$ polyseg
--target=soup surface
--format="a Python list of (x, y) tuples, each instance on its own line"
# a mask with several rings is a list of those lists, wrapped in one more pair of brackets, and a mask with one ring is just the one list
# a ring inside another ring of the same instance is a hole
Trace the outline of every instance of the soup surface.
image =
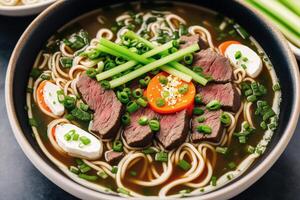
[(242, 174), (263, 154), (277, 127), (281, 92), (279, 83), (269, 59), (256, 41), (239, 25), (233, 20), (204, 8), (183, 4), (151, 4), (118, 5), (101, 9), (76, 19), (53, 35), (38, 55), (29, 78), (27, 92), (27, 105), (29, 121), (37, 141), (44, 153), (63, 171), (76, 182), (98, 191), (114, 193), (125, 196), (172, 196), (177, 197), (204, 194), (225, 185)]

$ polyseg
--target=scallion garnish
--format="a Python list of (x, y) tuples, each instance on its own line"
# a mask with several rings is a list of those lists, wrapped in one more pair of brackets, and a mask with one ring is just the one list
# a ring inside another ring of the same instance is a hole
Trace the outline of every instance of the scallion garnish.
[(114, 150), (112, 151), (118, 152), (122, 152), (123, 150), (123, 145), (121, 141), (119, 140), (115, 140), (113, 143), (112, 149)]
[(221, 103), (217, 100), (213, 100), (209, 102), (206, 106), (207, 109), (211, 111), (213, 110), (217, 110), (221, 108)]
[(158, 151), (155, 155), (155, 161), (163, 162), (167, 162), (168, 160), (168, 153), (163, 151), (159, 152)]
[(149, 120), (148, 121), (148, 117), (144, 116), (140, 117), (138, 121), (139, 125), (143, 126), (147, 125)]
[(155, 131), (159, 131), (160, 127), (160, 124), (158, 120), (150, 120), (149, 123), (148, 123), (151, 130), (157, 132)]
[(186, 161), (187, 160), (181, 159), (183, 160), (179, 160), (178, 164), (176, 165), (182, 169), (182, 170), (187, 171), (191, 168), (191, 164)]
[(155, 102), (156, 104), (156, 106), (161, 107), (163, 107), (165, 104), (166, 103), (164, 99), (162, 98), (157, 98)]
[(228, 148), (226, 147), (216, 147), (216, 152), (224, 155), (227, 154), (228, 150)]
[(99, 178), (97, 176), (93, 175), (89, 175), (81, 173), (78, 175), (78, 176), (83, 179), (87, 180), (88, 181), (95, 181)]
[(213, 129), (209, 126), (207, 125), (201, 125), (197, 126), (197, 131), (200, 133), (207, 134), (211, 134), (212, 130)]

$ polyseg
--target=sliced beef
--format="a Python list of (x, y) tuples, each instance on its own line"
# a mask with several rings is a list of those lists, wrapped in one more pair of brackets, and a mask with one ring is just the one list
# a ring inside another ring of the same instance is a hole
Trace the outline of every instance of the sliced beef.
[(226, 110), (229, 110), (235, 112), (238, 110), (241, 104), (241, 98), (236, 88), (232, 83), (220, 84), (215, 84), (211, 83), (213, 84), (208, 84), (207, 86), (198, 88), (198, 91), (202, 97), (202, 100), (204, 104), (208, 104), (210, 101), (214, 100), (218, 100)]
[(119, 164), (117, 163), (124, 157), (124, 153), (122, 152), (116, 152), (112, 150), (108, 150), (110, 151), (106, 151), (104, 157), (105, 155), (105, 160), (109, 163), (113, 165)]
[[(200, 116), (194, 116), (192, 120), (192, 129), (191, 140), (196, 143), (196, 142), (207, 141), (216, 143), (219, 142), (222, 136), (223, 132), (223, 126), (222, 128), (220, 117), (222, 113), (222, 110), (212, 111), (205, 110), (204, 114)], [(206, 134), (200, 133), (197, 131), (197, 127), (200, 125), (206, 125), (212, 128), (212, 132), (210, 134)], [(200, 117), (204, 117), (205, 119), (205, 121), (201, 123), (198, 122), (198, 118)], [(205, 109), (204, 106), (203, 109)]]
[(156, 132), (156, 137), (160, 143), (164, 146), (165, 149), (170, 150), (179, 146), (185, 141), (188, 132), (189, 126), (189, 119), (188, 114), (186, 110), (181, 111), (174, 114), (163, 115), (160, 121), (160, 130), (157, 134)]
[(209, 47), (208, 46), (205, 41), (202, 40), (198, 34), (194, 35), (188, 36), (184, 36), (186, 35), (180, 37), (180, 40), (182, 44), (180, 44), (180, 49), (185, 48), (193, 44), (198, 43), (201, 49), (205, 49)]
[(194, 54), (194, 61), (193, 66), (198, 66), (202, 68), (203, 70), (203, 74), (204, 74), (211, 77), (212, 78), (214, 82), (225, 83), (231, 81), (233, 76), (233, 71), (229, 61), (227, 58), (217, 53), (210, 49), (206, 49)]
[(83, 74), (80, 78), (77, 84), (78, 89), (81, 94), (84, 101), (88, 104), (90, 109), (94, 110), (94, 115), (92, 127), (92, 131), (99, 134), (100, 137), (104, 139), (109, 139), (114, 138), (119, 129), (121, 125), (120, 120), (122, 112), (122, 105), (117, 98), (115, 94), (112, 90), (106, 90), (95, 80)]
[(140, 108), (140, 109), (132, 114), (131, 115), (131, 121), (129, 125), (125, 127), (123, 135), (128, 145), (132, 147), (144, 147), (150, 144), (153, 138), (153, 134), (149, 126), (147, 125), (141, 126), (138, 122), (139, 118), (143, 116), (145, 116), (150, 120), (154, 118), (158, 118), (159, 116), (158, 114), (153, 111), (149, 108)]

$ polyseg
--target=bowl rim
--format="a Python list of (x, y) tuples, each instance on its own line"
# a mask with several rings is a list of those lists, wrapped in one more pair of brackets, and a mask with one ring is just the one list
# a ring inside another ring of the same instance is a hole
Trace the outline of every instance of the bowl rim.
[[(9, 62), (6, 74), (5, 87), (5, 100), (9, 121), (16, 139), (25, 154), (37, 169), (50, 180), (64, 190), (81, 199), (124, 199), (124, 198), (95, 191), (79, 184), (67, 177), (63, 175), (55, 169), (46, 163), (34, 149), (26, 138), (21, 128), (17, 118), (14, 105), (13, 90), (13, 85), (14, 73), (16, 69), (16, 61), (20, 52), (27, 40), (31, 32), (40, 22), (43, 18), (54, 11), (56, 7), (60, 6), (65, 1), (57, 1), (45, 10), (35, 19), (31, 23), (23, 33), (14, 49)], [(263, 24), (268, 27), (270, 33), (278, 42), (282, 49), (286, 51), (287, 59), (290, 63), (291, 69), (294, 73), (292, 73), (293, 84), (295, 85), (294, 104), (293, 110), (291, 114), (291, 119), (278, 142), (270, 152), (268, 156), (258, 165), (237, 181), (215, 191), (199, 196), (187, 197), (187, 199), (227, 199), (233, 197), (246, 189), (260, 178), (275, 162), (283, 152), (294, 133), (297, 124), (300, 111), (300, 101), (297, 101), (297, 98), (300, 94), (300, 78), (296, 60), (283, 35), (257, 12), (253, 9), (248, 7), (244, 2), (237, 0), (234, 2), (240, 4), (255, 13)]]
[(47, 0), (45, 1), (44, 1), (32, 4), (20, 5), (16, 6), (12, 6), (0, 5), (0, 11), (18, 11), (29, 10), (45, 6), (53, 3), (58, 0)]

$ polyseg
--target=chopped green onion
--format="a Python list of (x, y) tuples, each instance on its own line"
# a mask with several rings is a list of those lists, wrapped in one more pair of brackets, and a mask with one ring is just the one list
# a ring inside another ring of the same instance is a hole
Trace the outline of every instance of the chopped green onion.
[(148, 85), (151, 79), (149, 76), (147, 76), (143, 79), (141, 79), (140, 78), (139, 83), (143, 88), (146, 88)]
[(131, 94), (131, 89), (127, 87), (122, 90), (122, 91), (127, 93), (128, 96), (132, 95)]
[(202, 96), (200, 94), (196, 94), (198, 95), (195, 95), (194, 100), (197, 105), (201, 104), (202, 102)]
[(139, 125), (144, 126), (148, 124), (148, 118), (145, 116), (141, 116), (143, 117), (140, 117), (138, 121)]
[(228, 163), (229, 170), (230, 168), (232, 170), (236, 168), (236, 164), (233, 162), (232, 162)]
[(273, 85), (272, 88), (274, 92), (279, 91), (280, 91), (281, 88), (279, 83), (277, 83)]
[(79, 108), (84, 111), (88, 111), (89, 107), (87, 104), (81, 103), (80, 102)]
[(71, 135), (68, 133), (67, 132), (64, 136), (64, 138), (66, 141), (70, 141), (71, 139)]
[(197, 131), (200, 133), (207, 134), (211, 134), (212, 130), (213, 129), (209, 126), (207, 125), (201, 125), (197, 126)]
[(276, 115), (274, 111), (271, 109), (270, 109), (265, 113), (264, 113), (263, 117), (263, 121), (265, 121), (270, 118)]
[(29, 118), (29, 125), (33, 127), (38, 127), (38, 123), (36, 119), (34, 118)]
[(268, 129), (267, 128), (267, 123), (264, 121), (263, 120), (260, 124), (260, 127), (264, 130)]
[(127, 108), (126, 109), (129, 113), (133, 113), (137, 111), (139, 109), (139, 105), (134, 101), (131, 101), (127, 103)]
[(246, 70), (247, 68), (247, 66), (243, 63), (242, 62), (241, 67)]
[(123, 188), (119, 188), (118, 187), (117, 192), (122, 194), (127, 195), (129, 196), (130, 194), (130, 192)]
[(93, 175), (89, 175), (80, 173), (78, 176), (83, 179), (87, 180), (88, 181), (95, 181), (99, 178), (97, 176)]
[(78, 108), (74, 108), (71, 112), (72, 116), (76, 118), (77, 119), (84, 121), (90, 121), (92, 118), (91, 114)]
[(132, 170), (128, 173), (130, 173), (130, 175), (135, 177), (136, 175), (137, 177), (137, 172)]
[(183, 160), (179, 160), (178, 164), (176, 165), (182, 169), (182, 170), (187, 171), (191, 168), (191, 164), (186, 161), (187, 160), (181, 159)]
[(126, 114), (125, 114), (121, 117), (121, 121), (123, 125), (127, 125), (130, 124), (131, 121), (130, 116), (127, 112)]
[(247, 101), (250, 102), (254, 102), (258, 99), (257, 98), (255, 95), (251, 95), (247, 97)]
[(91, 78), (95, 78), (97, 74), (97, 70), (94, 68), (90, 68), (86, 70), (86, 74)]
[(79, 166), (80, 171), (83, 173), (85, 173), (91, 170), (91, 167), (87, 166), (89, 165), (83, 164)]
[(149, 122), (149, 126), (152, 131), (159, 131), (160, 127), (160, 124), (158, 120), (150, 120)]
[(195, 107), (193, 110), (193, 114), (196, 115), (203, 115), (204, 114), (204, 110), (198, 107)]
[(155, 102), (156, 104), (157, 105), (155, 106), (162, 107), (165, 105), (165, 100), (162, 98), (157, 98)]
[(255, 152), (255, 147), (251, 146), (252, 145), (247, 145), (246, 151), (251, 154)]
[(118, 167), (117, 166), (113, 166), (111, 171), (114, 175), (115, 174), (118, 172)]
[(46, 80), (50, 80), (50, 76), (45, 74), (42, 74), (40, 77), (41, 79)]
[(113, 143), (112, 149), (114, 150), (112, 151), (118, 152), (122, 152), (123, 150), (123, 145), (121, 141), (119, 140), (115, 140)]
[(110, 82), (105, 80), (104, 80), (100, 82), (100, 85), (106, 90), (107, 90), (111, 88)]
[(63, 102), (62, 102), (65, 108), (71, 110), (69, 109), (73, 109), (75, 106), (76, 102), (76, 98), (69, 96), (64, 96), (64, 98)]
[(205, 117), (201, 116), (202, 117), (198, 117), (197, 120), (199, 123), (203, 123), (205, 121)]
[(42, 73), (42, 71), (37, 68), (32, 68), (31, 72), (30, 73), (30, 77), (34, 78), (32, 79), (37, 79)]
[(134, 90), (132, 94), (134, 96), (132, 97), (139, 98), (143, 96), (143, 90), (139, 88), (138, 88)]
[(168, 153), (163, 151), (159, 152), (158, 151), (155, 155), (155, 161), (163, 162), (167, 162), (168, 160)]
[(79, 134), (78, 133), (74, 133), (73, 137), (72, 138), (73, 141), (78, 141), (79, 137)]
[(74, 166), (70, 166), (69, 169), (72, 173), (77, 174), (79, 173), (79, 169), (78, 168)]
[(216, 186), (217, 184), (217, 177), (213, 176), (211, 178), (211, 184), (212, 186)]
[(156, 153), (156, 150), (150, 147), (148, 148), (143, 150), (142, 152), (145, 154), (152, 154)]
[(108, 178), (108, 174), (107, 174), (103, 171), (98, 171), (97, 174), (100, 178), (104, 179)]
[(239, 136), (238, 138), (240, 143), (243, 144), (247, 143), (246, 142), (246, 136)]
[(216, 152), (224, 155), (228, 153), (228, 148), (226, 147), (216, 147)]
[(231, 120), (230, 116), (226, 113), (222, 113), (221, 117), (220, 118), (221, 122), (226, 126), (229, 126), (231, 124)]
[(115, 63), (119, 65), (125, 63), (126, 61), (124, 58), (120, 57), (116, 57), (115, 59)]
[(60, 60), (60, 62), (63, 68), (71, 68), (73, 64), (73, 59), (68, 57), (61, 57)]
[(168, 82), (167, 78), (165, 77), (167, 76), (161, 75), (158, 77), (159, 82), (164, 85), (166, 85)]
[(91, 143), (91, 141), (88, 137), (84, 136), (82, 136), (78, 139), (85, 145), (87, 145)]
[(189, 189), (182, 189), (184, 190), (180, 190), (179, 193), (180, 195), (181, 193), (184, 197), (184, 195), (190, 193), (192, 191)]
[(137, 104), (143, 107), (146, 107), (148, 104), (148, 102), (141, 97), (136, 100)]
[(75, 158), (75, 162), (76, 162), (78, 166), (85, 164), (84, 163), (81, 159), (77, 158)]
[(181, 94), (186, 94), (188, 92), (189, 86), (188, 84), (184, 83), (185, 84), (181, 84), (183, 85), (178, 88), (178, 92)]
[(193, 62), (193, 55), (192, 54), (188, 54), (184, 56), (183, 59), (184, 63), (188, 65), (192, 64)]
[(236, 51), (234, 57), (235, 55), (235, 59), (239, 59), (243, 56), (242, 55), (241, 51)]
[(117, 97), (120, 102), (124, 104), (128, 103), (130, 101), (129, 97), (127, 93), (123, 91), (121, 92), (118, 91), (117, 93)]
[(170, 96), (170, 92), (167, 91), (163, 91), (162, 94), (163, 97), (166, 98)]
[(217, 100), (213, 100), (209, 102), (206, 106), (207, 109), (211, 111), (213, 110), (217, 110), (221, 108), (221, 103)]

